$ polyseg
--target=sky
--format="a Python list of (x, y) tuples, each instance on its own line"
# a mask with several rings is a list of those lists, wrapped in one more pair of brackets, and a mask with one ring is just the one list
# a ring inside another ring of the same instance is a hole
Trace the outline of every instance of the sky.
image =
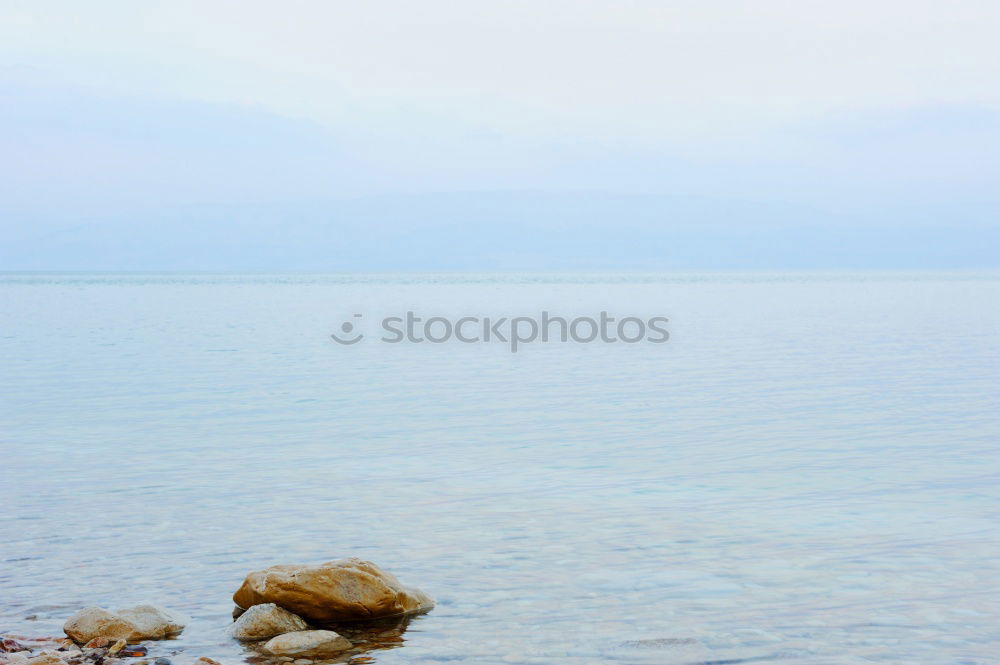
[(5, 0), (0, 15), (0, 270), (565, 270), (997, 268), (1000, 260), (1000, 6), (995, 0), (741, 1), (730, 0), (342, 1), (69, 2)]

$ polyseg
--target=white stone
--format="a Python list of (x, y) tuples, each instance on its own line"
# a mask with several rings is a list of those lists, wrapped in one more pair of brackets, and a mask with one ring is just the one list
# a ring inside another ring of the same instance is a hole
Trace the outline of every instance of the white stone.
[(308, 630), (308, 625), (304, 619), (272, 603), (253, 606), (241, 615), (229, 628), (226, 632), (233, 638), (246, 641), (263, 640), (287, 633)]

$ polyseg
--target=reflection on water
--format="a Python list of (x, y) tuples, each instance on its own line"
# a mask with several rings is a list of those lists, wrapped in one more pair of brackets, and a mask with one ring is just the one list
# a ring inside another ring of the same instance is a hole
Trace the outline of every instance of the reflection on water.
[[(0, 485), (0, 632), (55, 636), (67, 616), (86, 603), (114, 608), (152, 601), (189, 613), (193, 624), (177, 639), (151, 645), (150, 653), (186, 665), (202, 654), (233, 665), (258, 656), (225, 636), (234, 592), (247, 572), (278, 563), (314, 563), (351, 555), (369, 559), (437, 598), (438, 606), (426, 615), (378, 626), (339, 626), (358, 646), (341, 663), (623, 663), (649, 665), (700, 663), (989, 663), (1000, 648), (1000, 482), (998, 376), (1000, 372), (1000, 282), (992, 275), (788, 276), (517, 278), (344, 278), (332, 276), (5, 276), (0, 279), (0, 341), (2, 481)], [(442, 315), (592, 314), (603, 309), (625, 315), (670, 317), (671, 342), (664, 345), (532, 345), (515, 354), (490, 345), (334, 345), (327, 336), (354, 311), (375, 317), (411, 309)]]
[(407, 616), (387, 618), (373, 621), (342, 623), (330, 624), (327, 628), (339, 633), (351, 640), (354, 645), (359, 648), (359, 652), (393, 648), (404, 645), (405, 640), (403, 636), (414, 617), (412, 615)]
[[(407, 615), (367, 621), (336, 623), (315, 627), (335, 631), (350, 640), (355, 647), (331, 658), (315, 659), (314, 663), (349, 663), (357, 665), (376, 662), (373, 652), (400, 647), (405, 643), (404, 634), (407, 628), (418, 615)], [(244, 644), (246, 662), (266, 664), (287, 662), (287, 658), (281, 659), (275, 658), (263, 652), (260, 648), (264, 642)]]

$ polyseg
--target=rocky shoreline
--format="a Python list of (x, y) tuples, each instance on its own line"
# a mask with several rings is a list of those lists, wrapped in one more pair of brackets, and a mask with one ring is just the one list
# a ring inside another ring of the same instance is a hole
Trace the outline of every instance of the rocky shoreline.
[[(371, 660), (362, 655), (374, 649), (397, 646), (411, 616), (433, 609), (433, 600), (420, 590), (402, 585), (394, 576), (370, 562), (350, 557), (315, 565), (280, 565), (249, 573), (234, 595), (233, 621), (226, 629), (226, 634), (248, 650), (247, 661), (264, 665), (310, 665), (328, 662), (360, 664)], [(68, 618), (63, 627), (67, 638), (3, 635), (0, 644), (0, 665), (175, 665), (168, 657), (146, 658), (150, 648), (140, 642), (168, 640), (182, 633), (191, 620), (178, 612), (154, 605), (142, 605), (111, 611), (95, 606), (83, 608)], [(217, 661), (202, 655), (192, 665), (220, 665)]]

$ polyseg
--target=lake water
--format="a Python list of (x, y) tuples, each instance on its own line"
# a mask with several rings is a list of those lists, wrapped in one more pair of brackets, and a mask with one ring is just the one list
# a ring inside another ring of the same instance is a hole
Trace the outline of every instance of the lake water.
[[(239, 664), (249, 654), (223, 635), (232, 608), (231, 595), (247, 572), (277, 563), (316, 562), (354, 555), (374, 561), (438, 599), (437, 609), (385, 633), (357, 663), (687, 664), (692, 663), (996, 663), (1000, 657), (1000, 279), (997, 274), (870, 274), (478, 276), (196, 275), (0, 274), (0, 440), (3, 474), (0, 490), (0, 632), (51, 634), (81, 605), (119, 607), (150, 600), (185, 612), (194, 619), (181, 638), (150, 649), (185, 665), (201, 655)], [(668, 343), (531, 343), (512, 353), (503, 343), (382, 343), (378, 320), (410, 310), (425, 316), (611, 315), (668, 316)], [(367, 337), (345, 347), (330, 338), (347, 320)]]

